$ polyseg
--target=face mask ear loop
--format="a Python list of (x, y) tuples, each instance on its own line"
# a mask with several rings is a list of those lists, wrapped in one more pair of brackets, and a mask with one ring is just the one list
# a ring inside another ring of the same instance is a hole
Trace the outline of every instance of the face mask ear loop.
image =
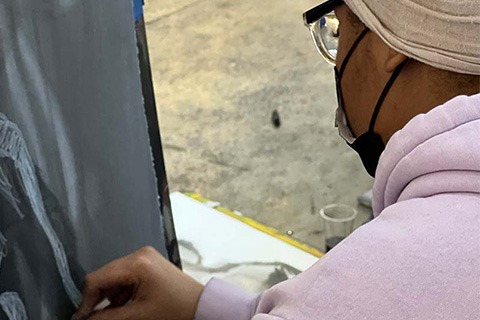
[(382, 105), (388, 93), (404, 67), (409, 60), (407, 57), (394, 71), (394, 72), (387, 83), (380, 96), (378, 100), (371, 119), (369, 127), (369, 132), (373, 133), (376, 121)]
[(348, 62), (355, 50), (361, 41), (365, 36), (369, 30), (368, 28), (365, 28), (362, 32), (357, 38), (347, 54), (343, 61), (340, 69), (338, 75), (340, 81), (342, 77)]

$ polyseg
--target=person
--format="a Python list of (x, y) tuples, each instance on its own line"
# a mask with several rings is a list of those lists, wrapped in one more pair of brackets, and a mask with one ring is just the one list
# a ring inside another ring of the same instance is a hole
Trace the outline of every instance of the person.
[[(480, 319), (480, 34), (480, 4), (475, 0), (386, 1), (366, 0), (331, 0), (307, 12), (305, 19), (319, 51), (335, 68), (339, 101), (337, 124), (341, 135), (359, 154), (368, 172), (376, 177), (373, 194), (374, 220), (358, 229), (305, 272), (258, 295), (249, 294), (214, 278), (204, 287), (174, 267), (151, 248), (145, 248), (127, 257), (118, 260), (87, 276), (81, 306), (72, 319), (108, 320), (135, 319), (191, 320), (370, 319)], [(95, 307), (107, 297), (112, 306), (95, 312)]]

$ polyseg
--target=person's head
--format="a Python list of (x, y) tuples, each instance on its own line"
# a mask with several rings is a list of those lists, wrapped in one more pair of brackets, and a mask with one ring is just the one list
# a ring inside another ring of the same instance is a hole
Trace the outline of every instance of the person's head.
[[(317, 46), (320, 41), (325, 42), (325, 38), (333, 37), (338, 39), (327, 39), (326, 47), (320, 48), (321, 53), (328, 55), (331, 63), (336, 65), (337, 77), (341, 90), (339, 94), (349, 128), (354, 138), (358, 138), (372, 129), (385, 145), (392, 135), (418, 114), (426, 112), (458, 95), (472, 95), (480, 92), (480, 51), (476, 56), (477, 68), (470, 71), (454, 72), (457, 65), (445, 58), (445, 68), (433, 57), (430, 64), (428, 60), (432, 55), (426, 53), (424, 59), (414, 56), (415, 50), (409, 55), (408, 48), (402, 53), (391, 44), (397, 41), (411, 45), (411, 39), (402, 39), (398, 37), (408, 30), (419, 30), (432, 28), (431, 24), (422, 27), (422, 23), (431, 23), (429, 19), (418, 20), (415, 27), (407, 27), (393, 36), (394, 41), (389, 41), (389, 34), (381, 30), (371, 31), (376, 27), (376, 23), (371, 23), (369, 29), (344, 1), (333, 0), (324, 4), (322, 10), (327, 11), (334, 10), (336, 18), (331, 15), (314, 25), (307, 20), (320, 12), (310, 11), (305, 17), (307, 24), (316, 35)], [(476, 38), (480, 38), (480, 25), (472, 23), (470, 32), (477, 33)], [(383, 7), (378, 11), (388, 10), (388, 6), (381, 2), (371, 1), (374, 5)], [(374, 123), (370, 122), (377, 106), (378, 114)], [(419, 35), (419, 42), (426, 42), (420, 45), (428, 46), (430, 44)], [(366, 13), (364, 18), (375, 14), (375, 10)], [(357, 5), (364, 0), (351, 0)], [(384, 95), (384, 101), (379, 101), (382, 94)], [(402, 18), (404, 14), (399, 14), (398, 20)], [(384, 16), (372, 18), (379, 20)], [(480, 19), (479, 7), (477, 20)], [(444, 41), (449, 41), (447, 34)], [(357, 11), (363, 9), (355, 7)], [(369, 151), (363, 150), (363, 154)]]

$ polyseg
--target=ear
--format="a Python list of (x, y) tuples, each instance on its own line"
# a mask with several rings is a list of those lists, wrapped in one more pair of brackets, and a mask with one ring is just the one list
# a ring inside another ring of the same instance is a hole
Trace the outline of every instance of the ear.
[(391, 73), (403, 62), (407, 59), (409, 59), (405, 55), (400, 53), (392, 48), (388, 47), (387, 50), (384, 62), (384, 71)]
[(388, 73), (392, 73), (407, 57), (394, 49), (390, 47), (375, 33), (371, 32), (369, 35), (370, 49), (374, 59), (378, 71)]

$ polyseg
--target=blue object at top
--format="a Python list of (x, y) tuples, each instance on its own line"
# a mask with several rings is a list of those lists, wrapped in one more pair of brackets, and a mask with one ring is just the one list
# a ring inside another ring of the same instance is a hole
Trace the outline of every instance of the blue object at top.
[(143, 10), (144, 0), (133, 0), (133, 13), (135, 22), (140, 20), (143, 16)]

